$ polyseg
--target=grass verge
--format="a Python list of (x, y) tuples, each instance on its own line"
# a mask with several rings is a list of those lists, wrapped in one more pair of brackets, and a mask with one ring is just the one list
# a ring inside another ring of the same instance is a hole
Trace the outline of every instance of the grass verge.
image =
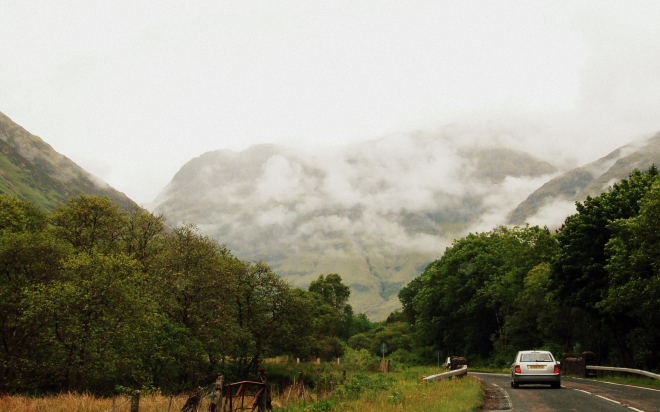
[(453, 378), (435, 382), (425, 382), (421, 378), (437, 373), (437, 368), (415, 367), (387, 374), (358, 372), (353, 373), (331, 393), (322, 395), (318, 401), (315, 393), (305, 398), (287, 396), (288, 390), (283, 390), (281, 394), (275, 394), (273, 403), (275, 412), (385, 412), (394, 411), (427, 412), (445, 411), (450, 412), (475, 411), (482, 404), (483, 390), (479, 382), (472, 377)]

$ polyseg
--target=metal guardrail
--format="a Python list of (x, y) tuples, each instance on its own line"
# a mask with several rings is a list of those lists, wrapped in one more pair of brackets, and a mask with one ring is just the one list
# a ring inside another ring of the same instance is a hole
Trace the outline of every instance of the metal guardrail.
[(590, 370), (611, 371), (618, 372), (623, 372), (643, 375), (651, 378), (660, 379), (660, 375), (656, 374), (646, 371), (635, 369), (621, 368), (613, 367), (593, 366), (587, 365), (585, 369)]
[(423, 380), (428, 381), (434, 381), (443, 379), (449, 377), (454, 376), (458, 376), (462, 375), (467, 374), (467, 365), (463, 365), (460, 369), (455, 370), (423, 378)]

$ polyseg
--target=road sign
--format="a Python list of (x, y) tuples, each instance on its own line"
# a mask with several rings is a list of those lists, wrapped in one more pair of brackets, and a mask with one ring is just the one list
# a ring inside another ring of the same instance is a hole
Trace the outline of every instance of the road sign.
[(384, 359), (385, 352), (386, 353), (388, 350), (388, 348), (386, 343), (384, 341), (381, 346), (381, 351)]

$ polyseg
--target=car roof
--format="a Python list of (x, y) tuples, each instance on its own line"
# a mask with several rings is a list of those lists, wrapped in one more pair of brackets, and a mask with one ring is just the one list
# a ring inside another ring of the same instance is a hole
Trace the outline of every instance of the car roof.
[(551, 353), (550, 351), (538, 350), (526, 350), (524, 351), (519, 351), (519, 353), (538, 353)]

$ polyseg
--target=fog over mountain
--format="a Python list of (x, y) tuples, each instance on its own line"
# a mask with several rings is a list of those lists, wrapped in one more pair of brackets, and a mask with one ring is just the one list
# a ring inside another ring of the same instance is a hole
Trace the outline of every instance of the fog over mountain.
[(311, 154), (276, 145), (257, 145), (241, 152), (223, 150), (206, 153), (185, 164), (154, 202), (155, 210), (164, 213), (170, 224), (195, 223), (205, 232), (225, 244), (240, 258), (265, 261), (296, 286), (305, 287), (320, 274), (339, 273), (352, 288), (352, 303), (357, 311), (364, 312), (376, 319), (382, 318), (400, 305), (396, 295), (401, 286), (418, 274), (428, 262), (440, 256), (453, 239), (474, 230), (490, 230), (496, 225), (506, 223), (508, 214), (534, 190), (559, 173), (556, 167), (527, 153), (506, 147), (500, 143), (505, 134), (490, 139), (484, 145), (484, 139), (455, 127), (447, 127), (436, 133), (417, 133), (393, 136), (354, 145), (333, 152)]
[(660, 132), (653, 136), (638, 139), (613, 151), (607, 155), (595, 161), (581, 167), (576, 168), (552, 179), (536, 190), (512, 212), (508, 224), (519, 225), (526, 223), (546, 225), (552, 228), (558, 228), (563, 222), (566, 216), (575, 213), (575, 201), (583, 201), (589, 196), (596, 196), (606, 191), (614, 184), (628, 177), (629, 173), (635, 169), (646, 170), (653, 165), (660, 166)]

